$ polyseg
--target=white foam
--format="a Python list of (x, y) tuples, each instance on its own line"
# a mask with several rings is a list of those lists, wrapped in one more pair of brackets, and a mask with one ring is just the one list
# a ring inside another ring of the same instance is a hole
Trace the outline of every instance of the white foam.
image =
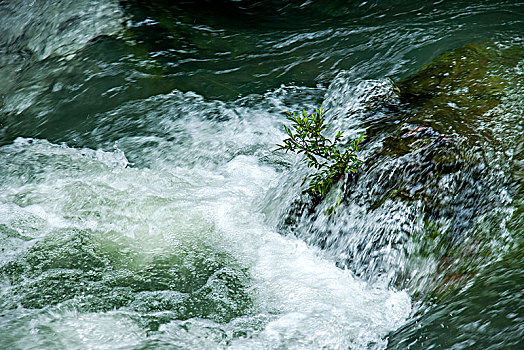
[[(162, 325), (158, 334), (148, 338), (140, 327), (129, 319), (120, 322), (118, 316), (114, 327), (108, 327), (114, 320), (114, 314), (59, 314), (53, 324), (61, 341), (72, 346), (80, 341), (92, 348), (106, 348), (125, 342), (131, 346), (140, 342), (145, 344), (152, 339), (161, 339), (184, 348), (287, 348), (314, 349), (367, 348), (369, 343), (384, 347), (386, 334), (400, 326), (409, 315), (411, 308), (410, 299), (405, 292), (370, 287), (322, 256), (321, 252), (297, 239), (282, 236), (266, 223), (258, 204), (280, 175), (273, 166), (261, 162), (260, 153), (251, 151), (209, 164), (185, 166), (175, 159), (154, 157), (152, 169), (126, 168), (127, 158), (121, 151), (107, 152), (71, 148), (37, 140), (18, 139), (13, 145), (1, 147), (0, 152), (18, 155), (8, 163), (38, 180), (20, 187), (16, 177), (4, 177), (4, 185), (10, 195), (1, 198), (7, 202), (23, 190), (26, 201), (37, 203), (20, 209), (46, 219), (49, 230), (68, 226), (127, 237), (118, 241), (120, 246), (125, 242), (145, 257), (139, 262), (146, 265), (156, 255), (190, 246), (199, 241), (228, 253), (247, 271), (251, 279), (250, 292), (253, 297), (253, 306), (245, 315), (225, 324), (196, 319), (177, 321)], [(240, 119), (231, 119), (224, 128), (216, 128), (216, 122), (199, 120), (175, 125), (200, 129), (198, 144), (215, 144), (212, 153), (226, 152), (229, 145), (235, 146), (262, 143), (261, 147), (271, 147), (276, 126), (271, 120), (259, 115), (256, 122), (249, 124)], [(27, 163), (39, 161), (38, 167), (26, 167)], [(30, 341), (34, 335), (28, 334), (25, 340)], [(248, 336), (237, 336), (237, 332), (243, 332)], [(34, 321), (46, 324), (47, 320)]]

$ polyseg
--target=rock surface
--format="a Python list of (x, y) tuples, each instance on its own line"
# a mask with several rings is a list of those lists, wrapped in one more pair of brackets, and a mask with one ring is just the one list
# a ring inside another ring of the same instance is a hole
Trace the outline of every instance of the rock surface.
[[(522, 197), (521, 153), (524, 124), (522, 116), (524, 76), (522, 72), (524, 48), (488, 43), (473, 43), (444, 54), (413, 75), (399, 81), (390, 88), (397, 93), (397, 97), (384, 102), (380, 108), (371, 108), (361, 116), (368, 140), (362, 147), (365, 164), (356, 177), (345, 179), (346, 199), (337, 215), (330, 220), (321, 215), (322, 203), (312, 215), (303, 205), (295, 203), (289, 215), (282, 222), (281, 228), (297, 233), (311, 243), (328, 249), (338, 258), (339, 264), (366, 278), (411, 289), (414, 294), (442, 297), (463, 287), (468, 280), (501, 254), (517, 236), (514, 221), (519, 219), (511, 213), (518, 204), (516, 198)], [(383, 276), (383, 271), (397, 271), (394, 275)]]

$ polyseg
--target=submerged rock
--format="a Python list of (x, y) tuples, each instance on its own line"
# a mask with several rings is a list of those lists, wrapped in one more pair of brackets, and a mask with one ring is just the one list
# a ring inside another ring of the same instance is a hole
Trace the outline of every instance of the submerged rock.
[(188, 319), (194, 317), (208, 318), (218, 322), (226, 322), (245, 313), (252, 303), (249, 291), (250, 278), (246, 269), (242, 267), (228, 254), (197, 242), (177, 250), (167, 244), (160, 255), (157, 251), (145, 252), (136, 248), (133, 241), (114, 232), (109, 233), (85, 230), (60, 230), (34, 245), (16, 260), (0, 265), (0, 275), (13, 285), (11, 293), (0, 297), (0, 305), (7, 310), (21, 306), (36, 309), (58, 304), (76, 311), (96, 312), (120, 309), (145, 313), (167, 313), (163, 315), (151, 316), (147, 327), (154, 329), (160, 324), (175, 319)]

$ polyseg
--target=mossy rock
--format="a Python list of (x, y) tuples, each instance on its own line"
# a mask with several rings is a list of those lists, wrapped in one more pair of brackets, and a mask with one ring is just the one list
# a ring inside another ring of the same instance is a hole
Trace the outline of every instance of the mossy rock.
[(519, 76), (511, 72), (524, 58), (524, 47), (510, 47), (489, 43), (472, 43), (444, 54), (434, 61), (426, 65), (417, 73), (399, 81), (397, 85), (399, 89), (401, 101), (408, 105), (411, 113), (410, 122), (430, 123), (432, 127), (443, 133), (455, 132), (472, 136), (477, 133), (475, 119), (485, 114), (501, 103), (512, 85), (518, 84)]
[[(504, 252), (505, 222), (511, 235), (518, 233), (520, 220), (518, 194), (522, 177), (518, 162), (522, 158), (514, 128), (519, 122), (519, 107), (523, 102), (514, 96), (524, 84), (524, 76), (519, 70), (524, 61), (524, 48), (487, 43), (472, 43), (447, 53), (425, 66), (418, 72), (396, 83), (398, 98), (362, 116), (367, 138), (362, 147), (367, 157), (355, 178), (346, 178), (344, 205), (332, 219), (327, 228), (318, 210), (311, 211), (309, 206), (292, 205), (282, 227), (288, 225), (304, 239), (331, 251), (341, 257), (338, 265), (352, 269), (355, 273), (371, 280), (387, 271), (396, 270), (389, 281), (399, 288), (407, 288), (420, 297), (446, 298), (462, 288), (483, 269), (486, 263), (498, 259)], [(506, 192), (509, 198), (514, 198), (512, 206), (519, 208), (512, 217), (508, 219), (508, 203), (500, 194)], [(420, 272), (421, 265), (435, 264), (434, 270)], [(398, 256), (383, 252), (397, 249)], [(376, 225), (377, 219), (390, 226)]]
[[(489, 242), (502, 240), (505, 205), (492, 194), (507, 190), (511, 196), (518, 196), (518, 190), (512, 190), (519, 181), (518, 171), (511, 164), (516, 158), (504, 155), (514, 153), (515, 143), (499, 139), (515, 132), (514, 126), (507, 116), (512, 106), (508, 101), (524, 82), (523, 76), (515, 69), (524, 61), (524, 48), (490, 43), (472, 43), (447, 53), (423, 67), (419, 72), (398, 82), (400, 100), (403, 105), (402, 126), (410, 125), (407, 132), (397, 131), (386, 137), (381, 156), (387, 156), (405, 162), (402, 177), (394, 184), (395, 190), (390, 192), (388, 198), (405, 202), (419, 200), (423, 203), (425, 222), (433, 222), (432, 229), (417, 233), (415, 239), (421, 247), (417, 254), (430, 255), (437, 259), (438, 265), (432, 288), (432, 295), (440, 299), (465, 285), (476, 273), (484, 260), (490, 261), (498, 254)], [(452, 186), (452, 190), (440, 188), (440, 183), (445, 177), (452, 180), (445, 182)], [(514, 232), (511, 225), (516, 221), (514, 214), (507, 227)], [(488, 125), (495, 125), (499, 134), (492, 132)], [(409, 195), (414, 189), (418, 189), (419, 196)]]
[[(469, 172), (482, 172), (491, 166), (482, 153), (492, 151), (505, 152), (506, 148), (496, 149), (500, 144), (492, 145), (477, 141), (486, 131), (482, 124), (488, 119), (503, 119), (502, 114), (506, 112), (505, 108), (494, 109), (503, 103), (514, 87), (519, 86), (524, 82), (523, 75), (515, 72), (515, 68), (524, 61), (524, 47), (506, 47), (500, 44), (486, 43), (471, 43), (442, 55), (434, 61), (422, 67), (420, 71), (399, 81), (396, 85), (401, 105), (381, 111), (389, 117), (382, 124), (375, 123), (372, 117), (365, 125), (369, 140), (379, 140), (380, 147), (376, 148), (372, 157), (367, 161), (362, 173), (366, 172), (388, 159), (395, 159), (397, 163), (404, 163), (404, 169), (398, 182), (390, 186), (392, 190), (388, 198), (420, 199), (425, 200), (423, 196), (404, 195), (412, 192), (415, 184), (428, 184), (434, 179), (462, 170)], [(513, 131), (510, 125), (499, 124), (510, 135)], [(472, 145), (479, 147), (477, 154), (473, 155)], [(488, 137), (480, 141), (491, 141)], [(479, 178), (479, 173), (472, 178)]]

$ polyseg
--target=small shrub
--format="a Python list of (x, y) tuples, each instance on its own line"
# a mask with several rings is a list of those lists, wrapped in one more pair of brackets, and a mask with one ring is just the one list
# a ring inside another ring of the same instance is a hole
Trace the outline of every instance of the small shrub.
[[(349, 172), (357, 173), (357, 168), (361, 163), (357, 156), (358, 146), (365, 136), (362, 134), (351, 142), (347, 147), (341, 147), (341, 142), (343, 138), (343, 131), (338, 131), (334, 139), (330, 140), (322, 134), (327, 128), (324, 112), (321, 108), (317, 108), (313, 113), (309, 114), (304, 110), (300, 113), (294, 112), (286, 112), (286, 119), (291, 122), (291, 127), (284, 126), (286, 132), (288, 136), (281, 145), (277, 145), (277, 150), (291, 151), (305, 156), (304, 161), (307, 163), (308, 167), (317, 170), (313, 174), (307, 175), (303, 180), (302, 185), (307, 184), (306, 192), (321, 199), (325, 198), (330, 189)], [(332, 213), (334, 206), (331, 206), (327, 211)], [(336, 204), (339, 205), (342, 199), (340, 196)]]

